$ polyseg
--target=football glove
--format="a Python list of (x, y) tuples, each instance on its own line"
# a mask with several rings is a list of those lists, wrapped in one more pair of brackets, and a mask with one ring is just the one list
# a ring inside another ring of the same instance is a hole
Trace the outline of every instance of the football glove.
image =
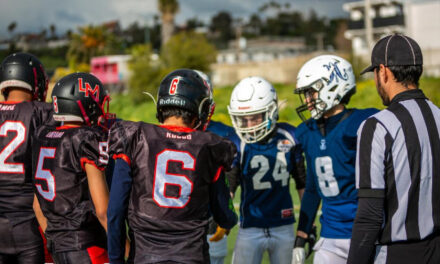
[(293, 249), (292, 256), (292, 260), (291, 264), (304, 264), (306, 259), (305, 252), (305, 251), (304, 247), (296, 247)]
[(224, 235), (228, 233), (226, 232), (229, 230), (219, 227), (221, 226), (217, 226), (216, 232), (214, 234), (209, 240), (209, 241), (214, 242), (220, 241), (224, 236)]
[[(295, 240), (294, 249), (292, 255), (292, 264), (304, 264), (306, 259), (310, 256), (313, 251), (313, 248), (316, 242), (316, 226), (313, 226), (309, 234), (307, 239), (303, 238), (304, 237), (297, 236)], [(306, 245), (307, 244), (308, 244), (308, 247), (307, 254), (305, 249)]]

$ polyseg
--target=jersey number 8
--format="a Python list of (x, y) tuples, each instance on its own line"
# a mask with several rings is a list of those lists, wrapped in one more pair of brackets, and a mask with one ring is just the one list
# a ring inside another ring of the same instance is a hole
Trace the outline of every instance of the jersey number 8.
[(331, 157), (327, 156), (322, 157), (315, 158), (315, 165), (316, 173), (318, 177), (319, 187), (322, 193), (326, 197), (333, 197), (339, 195), (339, 187), (336, 179), (334, 176), (333, 166)]

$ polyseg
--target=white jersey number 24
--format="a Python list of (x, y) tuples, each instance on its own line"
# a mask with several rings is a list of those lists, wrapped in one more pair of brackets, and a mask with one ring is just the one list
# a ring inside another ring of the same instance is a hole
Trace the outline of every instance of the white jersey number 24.
[[(270, 169), (269, 164), (269, 159), (262, 155), (257, 155), (252, 158), (250, 165), (252, 169), (259, 168), (256, 174), (252, 178), (254, 190), (260, 190), (269, 189), (273, 187), (270, 181), (262, 181), (262, 179)], [(289, 176), (289, 172), (287, 170), (287, 163), (285, 155), (283, 152), (278, 152), (274, 169), (272, 175), (275, 181), (281, 181), (283, 187), (284, 186), (288, 185)]]

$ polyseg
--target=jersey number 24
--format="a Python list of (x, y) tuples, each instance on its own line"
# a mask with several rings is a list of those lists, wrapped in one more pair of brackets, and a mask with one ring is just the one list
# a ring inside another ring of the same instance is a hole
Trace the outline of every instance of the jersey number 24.
[[(255, 155), (252, 159), (250, 164), (253, 169), (259, 168), (256, 174), (252, 178), (254, 190), (260, 190), (269, 189), (273, 187), (270, 181), (263, 181), (262, 179), (270, 169), (269, 162), (268, 158), (262, 155)], [(277, 181), (281, 181), (282, 186), (288, 185), (289, 176), (289, 172), (287, 170), (287, 163), (285, 155), (282, 151), (277, 153), (276, 162), (272, 174), (273, 178)]]

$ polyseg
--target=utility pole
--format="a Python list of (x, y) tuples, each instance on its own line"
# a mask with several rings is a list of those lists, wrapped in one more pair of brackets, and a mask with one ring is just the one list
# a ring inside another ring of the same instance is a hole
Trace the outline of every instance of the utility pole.
[(372, 50), (373, 46), (373, 28), (371, 16), (370, 10), (371, 12), (371, 1), (369, 0), (365, 0), (364, 3), (365, 3), (364, 20), (366, 36), (366, 40), (367, 44), (369, 50)]

